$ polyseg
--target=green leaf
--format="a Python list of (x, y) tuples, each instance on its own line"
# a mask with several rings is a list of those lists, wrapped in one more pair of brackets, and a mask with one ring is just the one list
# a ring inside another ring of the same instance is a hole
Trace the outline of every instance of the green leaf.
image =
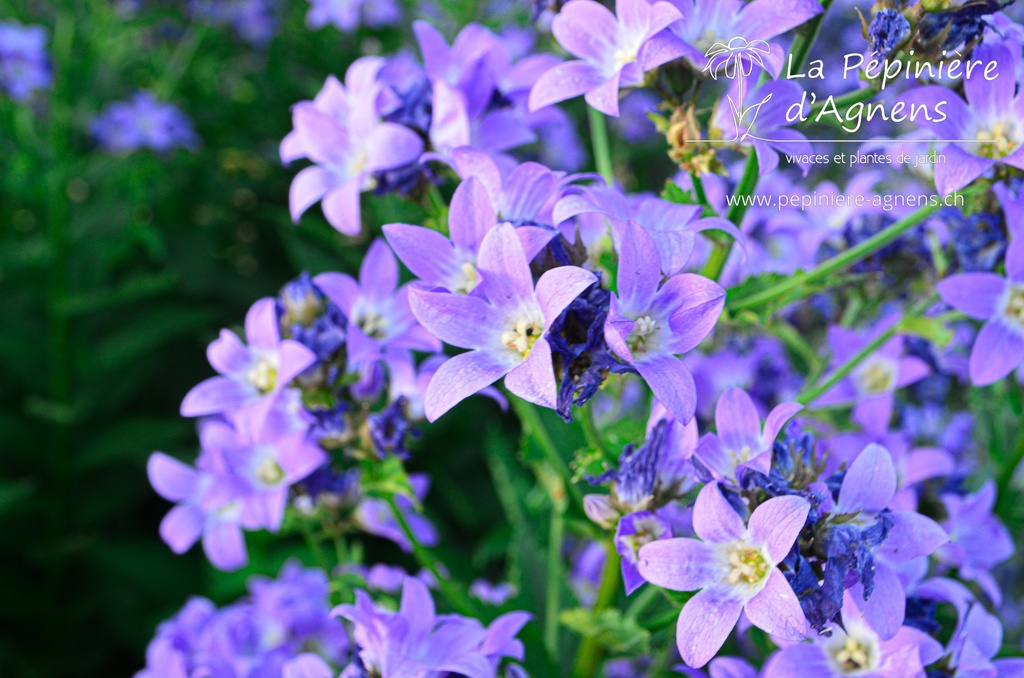
[(903, 334), (907, 334), (926, 339), (939, 347), (947, 345), (953, 339), (953, 333), (942, 320), (936, 318), (920, 317), (908, 317), (901, 320), (898, 326), (898, 331)]
[(662, 198), (670, 202), (675, 204), (694, 205), (698, 202), (693, 192), (689, 190), (682, 189), (679, 185), (672, 181), (666, 181), (664, 189), (662, 193)]
[(642, 653), (648, 651), (650, 635), (635, 619), (627, 618), (617, 609), (605, 609), (595, 614), (592, 610), (581, 608), (564, 611), (560, 616), (561, 623), (585, 637), (594, 639), (603, 647), (613, 653)]
[(400, 459), (392, 455), (382, 460), (373, 460), (363, 463), (362, 490), (369, 496), (385, 499), (395, 496), (405, 496), (418, 506), (418, 500), (414, 492), (407, 473)]

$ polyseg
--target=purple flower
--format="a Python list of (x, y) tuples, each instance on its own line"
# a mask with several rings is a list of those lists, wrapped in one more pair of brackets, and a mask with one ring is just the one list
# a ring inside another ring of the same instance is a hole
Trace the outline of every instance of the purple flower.
[(897, 47), (911, 31), (911, 25), (907, 18), (895, 8), (882, 8), (876, 12), (868, 27), (867, 31), (872, 47), (872, 51), (887, 55)]
[(316, 276), (314, 282), (344, 313), (348, 321), (347, 350), (351, 369), (383, 358), (393, 351), (416, 350), (434, 353), (441, 349), (440, 343), (417, 323), (410, 306), (408, 285), (398, 286), (398, 264), (386, 243), (378, 238), (369, 248), (360, 268), (358, 281), (344, 273), (327, 273)]
[[(747, 4), (739, 0), (670, 0), (685, 19), (673, 25), (670, 30), (685, 43), (684, 55), (703, 72), (709, 60), (706, 55), (715, 43), (727, 44), (738, 36), (748, 42), (759, 41), (768, 41), (786, 32), (822, 12), (822, 5), (815, 0), (755, 0)], [(783, 67), (784, 50), (779, 44), (769, 44), (770, 54), (765, 57), (766, 67), (776, 77)]]
[(805, 676), (836, 678), (854, 675), (866, 678), (926, 678), (924, 667), (939, 659), (943, 653), (941, 644), (920, 630), (905, 626), (889, 640), (883, 639), (864, 621), (852, 595), (847, 592), (842, 607), (842, 626), (835, 626), (830, 637), (816, 636), (811, 643), (794, 644), (783, 649), (768, 660), (764, 673), (765, 678), (799, 678)]
[(352, 32), (363, 23), (373, 29), (397, 23), (401, 17), (401, 10), (398, 4), (393, 0), (310, 0), (311, 5), (306, 17), (306, 25), (312, 29), (320, 29), (329, 24), (346, 33)]
[(626, 515), (619, 520), (615, 536), (616, 549), (622, 557), (620, 564), (626, 594), (629, 595), (646, 582), (638, 570), (639, 551), (645, 545), (658, 540), (671, 538), (672, 534), (671, 526), (649, 510)]
[(807, 623), (796, 596), (786, 579), (776, 566), (790, 550), (803, 526), (810, 507), (806, 500), (794, 496), (770, 498), (755, 509), (746, 525), (722, 494), (717, 483), (708, 483), (698, 496), (693, 514), (694, 530), (701, 539), (679, 538), (656, 541), (641, 547), (639, 557), (639, 573), (650, 583), (672, 590), (684, 591), (699, 590), (682, 608), (677, 627), (677, 644), (683, 661), (698, 669), (715, 656), (738, 621), (742, 610), (754, 625), (775, 636), (788, 640), (800, 640), (807, 636)]
[(278, 31), (280, 7), (277, 0), (188, 0), (188, 8), (190, 15), (214, 25), (228, 26), (244, 41), (255, 47), (265, 47)]
[(579, 59), (560, 64), (545, 72), (537, 81), (530, 93), (529, 107), (534, 110), (583, 94), (588, 104), (602, 112), (616, 117), (619, 113), (619, 88), (640, 85), (645, 73), (679, 56), (683, 47), (670, 35), (661, 31), (682, 18), (682, 14), (666, 1), (650, 3), (645, 0), (617, 0), (615, 16), (602, 5), (591, 0), (570, 0), (552, 21), (552, 32), (562, 46)]
[(942, 548), (938, 555), (945, 565), (956, 568), (960, 577), (966, 580), (974, 581), (997, 606), (1002, 602), (1001, 590), (991, 572), (993, 568), (1013, 555), (1014, 547), (1012, 536), (1000, 519), (993, 513), (996, 497), (996, 485), (989, 479), (978, 492), (972, 495), (959, 496), (954, 494), (944, 494), (941, 498), (948, 517), (944, 524), (949, 536), (949, 543)]
[(654, 242), (639, 225), (629, 221), (621, 236), (617, 294), (613, 295), (609, 314), (605, 327), (605, 336), (609, 346), (618, 357), (636, 368), (658, 399), (675, 418), (684, 423), (692, 420), (696, 405), (696, 395), (693, 377), (676, 355), (692, 350), (704, 339), (713, 328), (724, 305), (725, 291), (715, 282), (696, 274), (678, 274), (661, 283), (660, 257)]
[(529, 617), (523, 613), (510, 613), (499, 617), (487, 630), (476, 620), (453, 615), (436, 616), (433, 601), (426, 586), (416, 578), (408, 577), (404, 583), (400, 608), (395, 612), (378, 609), (365, 592), (357, 590), (355, 604), (337, 606), (331, 614), (343, 617), (354, 624), (353, 636), (358, 647), (358, 659), (369, 673), (384, 678), (428, 678), (449, 672), (473, 678), (487, 678), (494, 675), (497, 660), (504, 656), (522, 659), (522, 645), (513, 638)]
[(505, 582), (493, 584), (485, 579), (477, 579), (472, 582), (469, 589), (469, 593), (478, 599), (490, 605), (499, 607), (517, 594), (517, 590), (515, 586), (509, 583)]
[(148, 147), (156, 152), (166, 152), (178, 147), (193, 149), (200, 143), (188, 117), (172, 104), (160, 102), (149, 92), (139, 91), (130, 100), (108, 104), (104, 109), (91, 123), (91, 131), (101, 148), (111, 153), (124, 154)]
[[(391, 541), (407, 552), (412, 552), (412, 545), (399, 524), (390, 505), (382, 499), (366, 497), (360, 501), (355, 511), (354, 519), (357, 525), (366, 532)], [(436, 545), (439, 540), (437, 530), (429, 519), (417, 513), (414, 503), (409, 497), (398, 495), (396, 502), (417, 541), (427, 547)], [(410, 474), (409, 480), (417, 500), (421, 502), (429, 490), (430, 480), (426, 474)]]
[(944, 302), (972, 318), (986, 321), (975, 339), (971, 352), (969, 366), (971, 381), (978, 386), (994, 383), (1009, 374), (1024, 361), (1024, 236), (1013, 237), (1007, 250), (1005, 263), (1006, 277), (993, 273), (976, 272), (952, 276), (939, 282), (937, 289)]
[(787, 421), (804, 408), (799, 403), (789, 402), (778, 405), (768, 415), (762, 432), (761, 420), (753, 401), (745, 391), (737, 387), (726, 390), (719, 399), (715, 411), (715, 421), (717, 433), (708, 433), (701, 440), (695, 453), (698, 458), (718, 480), (736, 481), (739, 469), (749, 467), (767, 475), (771, 464), (772, 448), (777, 436)]
[(316, 164), (299, 172), (292, 183), (289, 199), (292, 218), (297, 223), (301, 214), (322, 198), (324, 214), (333, 227), (348, 235), (357, 235), (361, 229), (359, 198), (361, 192), (375, 188), (373, 173), (400, 167), (417, 161), (423, 149), (421, 138), (410, 129), (395, 123), (381, 122), (378, 104), (385, 86), (375, 78), (384, 60), (367, 57), (352, 63), (347, 72), (344, 86), (333, 77), (329, 77), (321, 91), (313, 101), (300, 102), (293, 109), (293, 131), (281, 142), (280, 155), (284, 163), (306, 157)]
[(540, 164), (532, 162), (523, 163), (504, 172), (492, 156), (477, 148), (466, 146), (452, 151), (453, 164), (462, 179), (475, 178), (482, 184), (490, 198), (497, 220), (510, 222), (517, 226), (532, 225), (551, 225), (553, 218), (551, 212), (554, 200), (560, 195), (562, 186), (561, 175)]
[[(882, 435), (888, 430), (893, 409), (895, 391), (918, 381), (928, 375), (932, 371), (925, 361), (915, 356), (904, 355), (905, 339), (895, 335), (859, 364), (842, 380), (818, 399), (817, 403), (821, 405), (838, 405), (855, 403), (852, 418), (872, 435)], [(830, 328), (828, 342), (833, 351), (832, 360), (833, 367), (838, 367), (846, 362), (898, 320), (893, 316), (883, 319), (872, 328), (862, 331), (852, 330), (836, 326)]]
[[(454, 193), (449, 210), (448, 223), (451, 240), (429, 228), (404, 224), (388, 224), (383, 227), (384, 234), (404, 264), (431, 288), (440, 288), (448, 292), (467, 294), (478, 285), (477, 264), (478, 252), (484, 237), (498, 222), (487, 190), (481, 181), (471, 177), (462, 182)], [(515, 230), (523, 245), (527, 261), (533, 260), (555, 232), (532, 227), (524, 227)]]
[(207, 355), (211, 365), (221, 376), (209, 378), (191, 389), (182, 402), (181, 411), (182, 416), (198, 416), (235, 411), (244, 405), (281, 392), (293, 379), (316, 361), (316, 355), (297, 341), (281, 340), (274, 298), (265, 298), (256, 302), (247, 313), (245, 324), (247, 345), (242, 343), (236, 334), (229, 330), (222, 330), (219, 338), (209, 345)]
[(459, 295), (414, 288), (409, 295), (414, 315), (424, 327), (444, 342), (472, 350), (452, 358), (439, 367), (428, 387), (424, 410), (429, 421), (433, 421), (459, 402), (505, 375), (505, 385), (510, 391), (528, 401), (552, 408), (556, 406), (557, 390), (546, 331), (566, 306), (596, 280), (593, 274), (576, 267), (562, 267), (549, 270), (541, 276), (535, 288), (523, 247), (512, 226), (504, 223), (488, 232), (480, 246), (477, 267), (480, 276), (479, 295)]
[(976, 69), (969, 78), (964, 78), (965, 101), (945, 87), (932, 85), (912, 89), (900, 98), (912, 106), (925, 106), (930, 110), (944, 101), (943, 117), (918, 115), (916, 123), (934, 133), (944, 142), (950, 140), (979, 141), (984, 142), (959, 145), (954, 143), (937, 143), (936, 149), (945, 155), (947, 161), (935, 164), (934, 171), (936, 188), (942, 196), (963, 188), (998, 164), (1005, 164), (1024, 169), (1024, 93), (1016, 94), (1016, 64), (1018, 60), (1006, 46), (985, 44), (976, 49), (972, 57), (987, 65), (994, 64), (994, 70), (986, 77), (987, 70)]
[(824, 538), (824, 549), (829, 558), (823, 590), (836, 593), (846, 586), (847, 575), (854, 571), (860, 580), (851, 590), (864, 602), (861, 606), (865, 619), (882, 639), (892, 638), (904, 623), (906, 593), (897, 573), (897, 565), (931, 554), (948, 540), (945, 531), (932, 520), (913, 511), (889, 509), (896, 494), (898, 479), (895, 465), (889, 452), (878, 444), (870, 444), (853, 460), (843, 478), (832, 513), (831, 528)]
[(52, 68), (46, 46), (49, 38), (48, 33), (43, 27), (33, 25), (25, 26), (12, 19), (0, 21), (0, 85), (14, 101), (21, 102), (27, 101), (35, 91), (48, 89), (52, 82)]

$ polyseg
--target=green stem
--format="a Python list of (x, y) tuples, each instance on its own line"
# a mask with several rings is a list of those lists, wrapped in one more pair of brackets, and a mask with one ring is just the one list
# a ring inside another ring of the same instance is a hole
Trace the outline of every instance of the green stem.
[(387, 501), (403, 533), (412, 547), (414, 555), (418, 563), (432, 574), (445, 597), (455, 610), (465, 616), (476, 616), (477, 612), (476, 607), (464, 592), (456, 588), (448, 578), (442, 575), (437, 562), (432, 553), (420, 543), (393, 496), (389, 496)]
[[(893, 242), (943, 207), (941, 199), (937, 205), (925, 205), (854, 247), (850, 248), (823, 262), (810, 271), (792, 276), (758, 293), (736, 300), (727, 300), (726, 309), (731, 313), (753, 308), (761, 307), (770, 302), (786, 297), (801, 288), (817, 281), (827, 278), (864, 259)], [(988, 189), (986, 185), (975, 185), (960, 193), (966, 198)]]
[[(734, 199), (726, 214), (726, 219), (739, 227), (748, 207), (746, 198), (752, 195), (756, 187), (759, 177), (759, 167), (756, 154), (751, 150), (744, 168), (743, 174), (735, 192)], [(719, 278), (727, 261), (734, 243), (731, 237), (722, 241), (717, 241), (701, 274), (715, 281)]]
[(554, 442), (540, 418), (537, 406), (510, 395), (510, 400), (523, 428), (525, 433), (533, 438), (552, 467), (562, 478), (567, 490), (568, 498), (574, 512), (580, 516), (584, 515), (582, 496), (579, 490), (572, 482), (572, 476), (568, 465), (559, 453)]
[(560, 593), (564, 578), (562, 568), (562, 545), (565, 527), (565, 500), (564, 495), (560, 499), (552, 497), (547, 559), (547, 572), (544, 626), (544, 643), (551, 657), (558, 659)]
[(594, 419), (594, 407), (584, 408), (580, 420), (588, 446), (601, 454), (602, 458), (614, 462), (617, 458), (606, 446), (600, 432)]
[(317, 564), (326, 573), (330, 573), (331, 567), (328, 559), (313, 531), (307, 521), (301, 519), (300, 527), (307, 545), (312, 553)]
[(614, 185), (614, 175), (609, 142), (604, 114), (592, 107), (588, 107), (588, 112), (594, 157), (597, 171), (605, 180), (609, 186)]
[(625, 614), (626, 618), (636, 618), (653, 602), (659, 597), (659, 589), (653, 585), (647, 585), (641, 590), (631, 602), (627, 608)]
[(797, 397), (797, 401), (804, 405), (811, 403), (838, 383), (857, 367), (864, 360), (899, 332), (903, 321), (918, 316), (926, 310), (938, 299), (933, 295), (911, 308), (904, 317), (864, 347), (837, 369), (823, 382), (804, 391)]
[(206, 27), (200, 26), (193, 26), (188, 28), (184, 36), (178, 43), (157, 83), (152, 88), (158, 98), (165, 99), (173, 93), (179, 84), (199, 46), (206, 31)]
[[(593, 607), (593, 612), (597, 613), (611, 606), (619, 590), (620, 574), (620, 557), (612, 541), (606, 543), (606, 558), (596, 600)], [(591, 636), (583, 639), (571, 674), (573, 678), (593, 678), (599, 669), (604, 653), (604, 648), (596, 637)]]

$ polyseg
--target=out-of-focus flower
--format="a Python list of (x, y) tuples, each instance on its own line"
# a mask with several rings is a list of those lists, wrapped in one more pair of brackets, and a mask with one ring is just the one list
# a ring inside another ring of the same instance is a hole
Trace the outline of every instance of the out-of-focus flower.
[(49, 88), (52, 81), (52, 68), (47, 50), (48, 34), (44, 27), (31, 25), (25, 26), (14, 20), (0, 20), (0, 88), (4, 89), (13, 100), (20, 102), (27, 101), (34, 92)]
[(396, 24), (401, 18), (401, 8), (395, 0), (310, 0), (310, 7), (306, 17), (306, 23), (312, 29), (319, 29), (331, 24), (346, 34), (353, 31), (362, 24), (372, 28), (376, 28)]
[(99, 146), (108, 152), (120, 154), (130, 153), (143, 148), (148, 148), (158, 152), (166, 152), (178, 147), (193, 149), (198, 145), (199, 140), (188, 117), (172, 104), (160, 102), (150, 92), (140, 91), (127, 101), (111, 103), (92, 121), (91, 131)]
[(240, 39), (255, 47), (265, 47), (278, 32), (282, 7), (278, 0), (188, 0), (189, 13), (198, 19), (214, 25), (230, 27)]
[(885, 7), (876, 12), (867, 29), (868, 38), (871, 42), (873, 52), (877, 52), (883, 55), (887, 55), (895, 49), (907, 36), (910, 32), (911, 26), (907, 18), (895, 8)]

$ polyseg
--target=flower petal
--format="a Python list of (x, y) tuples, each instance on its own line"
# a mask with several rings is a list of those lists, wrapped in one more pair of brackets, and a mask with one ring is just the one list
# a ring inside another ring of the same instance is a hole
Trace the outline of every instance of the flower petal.
[(511, 370), (505, 377), (505, 385), (512, 393), (529, 402), (552, 409), (556, 408), (557, 394), (557, 387), (554, 374), (550, 344), (543, 338), (538, 338), (534, 344), (526, 360)]
[(576, 97), (589, 91), (601, 85), (605, 80), (595, 67), (583, 61), (569, 61), (555, 66), (541, 75), (530, 91), (529, 102), (529, 110), (533, 112), (555, 103)]
[(861, 510), (875, 513), (886, 508), (894, 495), (897, 487), (897, 474), (890, 452), (880, 445), (873, 443), (867, 446), (852, 462), (841, 485), (836, 512), (843, 513)]
[(429, 382), (424, 400), (424, 410), (429, 422), (433, 422), (457, 403), (494, 382), (509, 372), (514, 365), (498, 356), (479, 349), (452, 357), (440, 366)]
[(657, 398), (676, 419), (683, 424), (688, 424), (694, 415), (696, 406), (696, 388), (692, 375), (680, 359), (670, 355), (646, 356), (641, 360), (633, 362), (636, 368)]
[(544, 316), (545, 327), (549, 327), (568, 306), (584, 291), (598, 281), (592, 272), (573, 266), (563, 266), (546, 271), (539, 279), (536, 286), (536, 297)]
[(193, 496), (198, 486), (199, 475), (193, 468), (161, 452), (154, 452), (150, 457), (147, 463), (147, 474), (151, 485), (160, 496), (171, 501), (181, 501)]
[(751, 454), (761, 452), (761, 424), (760, 417), (750, 396), (740, 387), (730, 387), (719, 397), (715, 411), (715, 422), (718, 436), (727, 448), (737, 452), (749, 446)]
[(775, 637), (792, 641), (802, 640), (808, 634), (808, 624), (798, 599), (782, 572), (773, 566), (764, 588), (747, 602), (744, 609), (747, 616), (754, 625)]
[(463, 348), (497, 347), (503, 320), (493, 307), (479, 297), (468, 295), (459, 295), (443, 292), (428, 291), (414, 287), (409, 290), (409, 301), (413, 314), (422, 326), (439, 339), (451, 345)]
[(743, 520), (722, 494), (718, 483), (713, 482), (707, 484), (700, 492), (696, 500), (693, 515), (693, 529), (703, 541), (716, 543), (734, 540), (744, 536), (746, 529)]
[(946, 278), (938, 283), (937, 289), (943, 301), (969, 317), (986, 321), (998, 312), (998, 303), (1006, 288), (1007, 280), (996, 273), (966, 273)]
[(173, 552), (180, 555), (188, 550), (199, 538), (203, 530), (206, 518), (200, 509), (192, 505), (178, 505), (171, 509), (161, 522), (159, 529), (160, 536)]
[(694, 668), (700, 668), (716, 655), (737, 623), (743, 606), (743, 601), (731, 587), (715, 586), (702, 590), (687, 602), (681, 611), (677, 624), (677, 645), (681, 656), (686, 664)]
[(1019, 366), (1024, 358), (1024, 339), (1019, 332), (1009, 328), (998, 318), (984, 324), (976, 337), (969, 361), (969, 372), (973, 385), (984, 386), (995, 382), (1003, 378)]
[(764, 544), (773, 565), (781, 562), (789, 552), (803, 527), (810, 509), (810, 503), (801, 497), (792, 495), (770, 498), (756, 508), (749, 519), (748, 527), (751, 537)]
[(709, 545), (696, 539), (682, 538), (674, 538), (655, 541), (642, 546), (639, 552), (638, 568), (641, 576), (650, 583), (663, 588), (676, 591), (688, 591), (700, 589), (710, 585), (723, 574), (717, 566), (715, 549)]

